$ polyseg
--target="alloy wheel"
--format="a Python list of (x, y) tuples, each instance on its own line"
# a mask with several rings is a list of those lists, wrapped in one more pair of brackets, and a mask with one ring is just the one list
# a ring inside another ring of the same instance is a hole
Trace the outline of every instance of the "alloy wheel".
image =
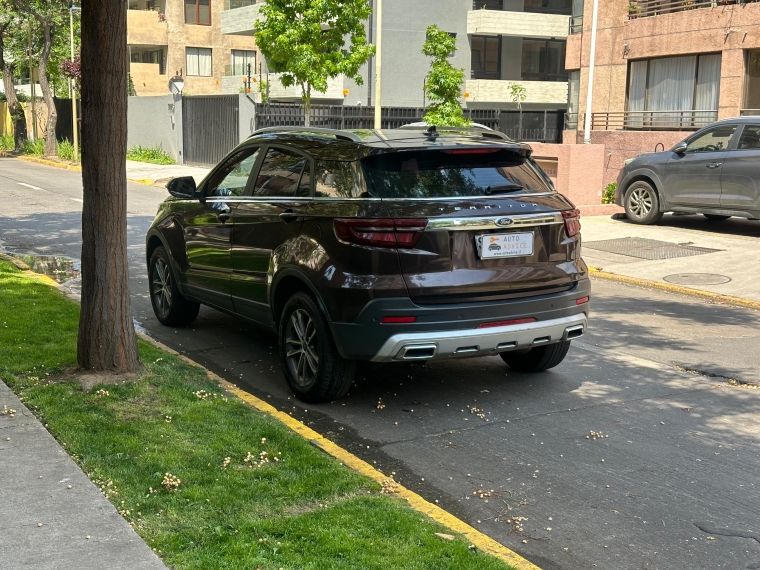
[(153, 284), (153, 295), (156, 306), (162, 314), (166, 314), (170, 311), (172, 300), (171, 277), (170, 269), (164, 260), (159, 258), (154, 265)]
[(653, 200), (649, 189), (641, 187), (637, 187), (632, 190), (628, 198), (630, 211), (636, 218), (643, 218), (651, 212), (653, 205)]
[(286, 329), (285, 342), (286, 359), (290, 372), (300, 386), (306, 387), (311, 385), (315, 381), (319, 366), (318, 337), (314, 321), (304, 309), (297, 309), (291, 315)]

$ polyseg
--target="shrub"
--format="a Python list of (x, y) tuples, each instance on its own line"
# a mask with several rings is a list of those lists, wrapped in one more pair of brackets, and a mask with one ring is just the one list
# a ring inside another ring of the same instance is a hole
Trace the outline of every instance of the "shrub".
[(166, 165), (175, 164), (175, 161), (165, 152), (160, 144), (150, 148), (151, 147), (134, 146), (127, 151), (127, 159), (137, 161), (149, 163)]
[(602, 204), (614, 204), (615, 200), (615, 195), (617, 186), (616, 181), (612, 183), (608, 184), (605, 188), (603, 192), (602, 199)]
[(7, 151), (11, 151), (15, 149), (15, 143), (13, 134), (0, 135), (0, 150)]
[(22, 149), (23, 154), (29, 155), (40, 156), (44, 156), (45, 146), (45, 142), (43, 138), (38, 138), (33, 141), (27, 139), (24, 143)]
[(57, 149), (57, 154), (59, 158), (66, 160), (73, 161), (74, 157), (74, 145), (67, 139), (65, 139), (58, 144)]

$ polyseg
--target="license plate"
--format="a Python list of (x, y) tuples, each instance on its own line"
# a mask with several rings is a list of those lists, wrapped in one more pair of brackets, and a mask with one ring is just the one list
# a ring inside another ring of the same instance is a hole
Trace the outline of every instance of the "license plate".
[(508, 257), (529, 256), (533, 254), (534, 245), (534, 236), (533, 232), (526, 232), (524, 233), (494, 234), (481, 235), (476, 237), (476, 242), (479, 256), (483, 259)]

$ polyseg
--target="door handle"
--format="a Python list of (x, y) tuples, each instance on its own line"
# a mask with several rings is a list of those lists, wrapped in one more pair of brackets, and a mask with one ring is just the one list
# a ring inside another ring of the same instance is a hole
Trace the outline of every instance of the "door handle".
[(229, 220), (230, 216), (228, 212), (221, 212), (217, 214), (218, 218), (223, 224), (227, 221)]
[(712, 162), (714, 163), (707, 163), (706, 166), (707, 168), (711, 168), (712, 169), (720, 167), (722, 164), (723, 163), (718, 163)]
[(279, 216), (285, 223), (289, 223), (299, 218), (300, 214), (296, 213), (289, 209), (279, 214)]

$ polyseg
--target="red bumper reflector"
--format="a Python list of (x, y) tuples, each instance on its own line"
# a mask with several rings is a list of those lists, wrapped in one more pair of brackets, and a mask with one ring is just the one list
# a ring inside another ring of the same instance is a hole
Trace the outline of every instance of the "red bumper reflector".
[(413, 316), (407, 317), (393, 317), (387, 316), (381, 318), (381, 324), (391, 324), (410, 323), (414, 323), (417, 318)]
[(508, 320), (502, 321), (498, 321), (480, 324), (477, 328), (485, 328), (498, 327), (536, 322), (536, 318), (523, 318), (521, 319)]
[(590, 299), (589, 296), (585, 296), (576, 300), (576, 305), (584, 304), (585, 303), (589, 302)]

